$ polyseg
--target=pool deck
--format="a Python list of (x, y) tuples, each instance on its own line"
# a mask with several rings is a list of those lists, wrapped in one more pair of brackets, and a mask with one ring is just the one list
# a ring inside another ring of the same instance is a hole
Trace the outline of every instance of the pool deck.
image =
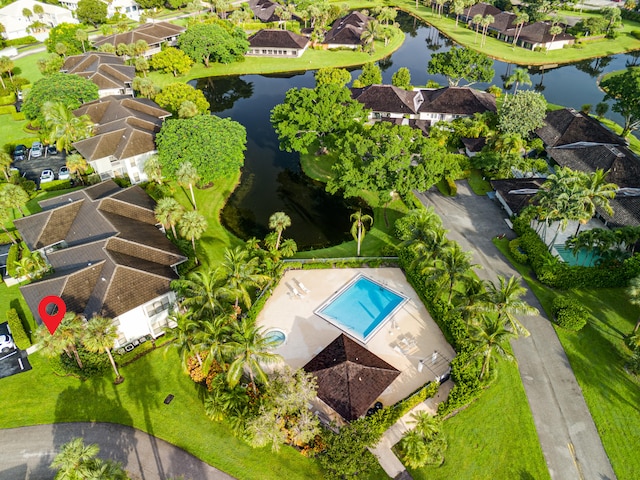
[[(450, 360), (455, 356), (454, 352), (399, 268), (353, 268), (347, 269), (294, 270), (286, 272), (258, 317), (256, 322), (267, 331), (273, 329), (282, 330), (287, 336), (285, 343), (274, 349), (274, 353), (280, 354), (288, 365), (295, 369), (302, 367), (342, 333), (346, 333), (315, 314), (314, 310), (356, 276), (362, 274), (408, 297), (408, 301), (381, 325), (367, 340), (365, 347), (401, 372), (391, 385), (377, 398), (385, 405), (391, 405), (404, 398), (428, 382), (447, 371)], [(301, 282), (308, 291), (300, 287)], [(358, 339), (348, 336), (362, 344)], [(301, 295), (296, 296), (294, 289)]]

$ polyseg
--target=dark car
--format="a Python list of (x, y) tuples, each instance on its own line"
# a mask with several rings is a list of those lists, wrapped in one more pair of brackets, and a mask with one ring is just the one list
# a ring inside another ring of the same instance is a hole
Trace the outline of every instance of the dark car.
[(59, 153), (55, 144), (54, 144), (47, 146), (47, 154), (50, 155), (55, 155)]
[(20, 144), (15, 147), (13, 156), (15, 161), (24, 160), (25, 158), (27, 153), (27, 149), (25, 145)]

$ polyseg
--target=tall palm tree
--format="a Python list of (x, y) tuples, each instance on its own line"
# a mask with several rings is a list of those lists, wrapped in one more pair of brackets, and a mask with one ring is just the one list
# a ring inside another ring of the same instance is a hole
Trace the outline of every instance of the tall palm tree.
[(285, 229), (291, 225), (291, 219), (286, 213), (282, 212), (276, 212), (270, 216), (269, 221), (269, 228), (275, 230), (277, 233), (277, 238), (275, 246), (275, 250), (278, 250), (280, 245), (282, 233)]
[(452, 5), (452, 9), (456, 16), (456, 21), (455, 28), (459, 27), (458, 26), (459, 16), (464, 13), (465, 8), (466, 4), (465, 0), (453, 0)]
[(263, 384), (269, 383), (262, 366), (274, 364), (281, 361), (281, 356), (268, 351), (273, 347), (272, 341), (263, 334), (261, 328), (256, 326), (247, 316), (238, 323), (237, 327), (231, 334), (229, 341), (224, 345), (231, 362), (226, 376), (229, 387), (233, 388), (238, 384), (244, 372), (248, 372), (253, 387), (254, 393), (257, 393), (256, 378)]
[[(552, 38), (551, 43), (553, 43), (554, 42), (557, 35), (563, 32), (563, 31), (562, 27), (556, 24), (554, 26), (553, 24), (549, 30), (549, 34), (551, 34)], [(548, 54), (548, 48), (545, 53)]]
[(175, 281), (172, 285), (179, 293), (183, 297), (182, 304), (189, 309), (200, 318), (212, 318), (218, 313), (222, 312), (224, 307), (223, 301), (228, 298), (232, 298), (231, 292), (225, 286), (225, 275), (220, 267), (215, 269), (201, 269), (190, 273), (183, 279)]
[(25, 215), (23, 208), (29, 200), (29, 196), (25, 190), (21, 186), (10, 183), (5, 183), (0, 188), (0, 205), (6, 208), (17, 208), (24, 217)]
[(375, 42), (381, 35), (382, 30), (380, 23), (376, 20), (371, 20), (366, 24), (364, 29), (361, 34), (360, 38), (363, 46), (363, 50), (371, 54), (375, 53)]
[(88, 171), (89, 167), (87, 162), (81, 155), (77, 154), (73, 154), (66, 157), (66, 165), (70, 172), (78, 178), (82, 184), (84, 184), (83, 175)]
[(0, 205), (0, 226), (5, 233), (14, 245), (17, 241), (15, 235), (7, 229), (6, 224), (12, 221), (10, 210), (6, 208), (2, 205)]
[[(627, 295), (630, 303), (635, 306), (640, 306), (640, 276), (632, 278), (629, 282), (629, 286), (626, 288), (625, 292)], [(632, 334), (636, 334), (636, 333), (640, 327), (640, 318), (638, 318), (634, 328)]]
[(100, 353), (105, 352), (108, 357), (116, 376), (116, 382), (122, 381), (123, 379), (119, 372), (113, 357), (111, 351), (118, 337), (117, 326), (113, 324), (112, 319), (99, 316), (95, 316), (88, 322), (83, 341), (84, 346), (91, 352)]
[(504, 323), (498, 317), (485, 315), (480, 322), (471, 326), (471, 342), (474, 348), (471, 353), (471, 359), (481, 358), (482, 362), (481, 371), (479, 377), (480, 380), (484, 379), (489, 373), (496, 355), (509, 359), (513, 358), (504, 348), (505, 344), (512, 338), (516, 337), (514, 331), (507, 329)]
[(583, 197), (582, 195), (584, 215), (580, 220), (576, 234), (578, 233), (581, 223), (587, 223), (596, 213), (596, 208), (601, 207), (610, 217), (614, 213), (609, 201), (614, 198), (618, 189), (616, 184), (607, 182), (606, 178), (609, 172), (605, 172), (601, 169), (597, 169), (594, 173), (580, 173), (580, 184), (585, 190)]
[(191, 241), (194, 253), (196, 263), (198, 263), (198, 258), (197, 258), (195, 241), (201, 237), (208, 227), (208, 223), (205, 217), (195, 210), (183, 214), (178, 224), (178, 228), (180, 235)]
[(357, 256), (360, 256), (361, 244), (365, 236), (366, 232), (366, 223), (368, 222), (370, 227), (373, 223), (373, 218), (369, 215), (365, 214), (363, 215), (361, 210), (359, 210), (351, 215), (350, 218), (353, 222), (351, 229), (352, 236), (357, 243)]
[(483, 18), (481, 14), (477, 14), (472, 17), (471, 23), (475, 26), (475, 30), (474, 43), (477, 43), (477, 38), (479, 31), (481, 23), (482, 25), (482, 20)]
[(176, 230), (176, 226), (180, 221), (185, 212), (184, 207), (172, 197), (163, 197), (158, 201), (154, 210), (156, 220), (166, 228), (171, 228), (174, 238), (177, 238)]
[(10, 181), (9, 172), (10, 167), (13, 161), (14, 160), (10, 157), (12, 156), (6, 152), (2, 151), (0, 151), (0, 166), (7, 182), (9, 182)]
[(244, 305), (247, 309), (251, 306), (251, 298), (247, 288), (263, 286), (268, 280), (268, 276), (258, 273), (258, 257), (249, 258), (248, 251), (239, 246), (232, 249), (226, 249), (222, 266), (226, 279), (226, 283), (229, 289), (234, 292), (235, 298), (234, 306), (237, 308), (241, 298)]
[(74, 142), (88, 138), (92, 136), (94, 125), (89, 116), (85, 115), (77, 116), (63, 102), (45, 102), (42, 108), (45, 129), (49, 133), (47, 138), (50, 143), (55, 143), (58, 149), (69, 152)]
[(488, 281), (485, 283), (486, 293), (485, 301), (479, 304), (479, 310), (486, 313), (494, 312), (501, 323), (509, 325), (512, 332), (516, 335), (530, 336), (530, 334), (521, 322), (517, 319), (515, 315), (535, 315), (540, 312), (520, 298), (527, 292), (526, 288), (521, 285), (519, 279), (513, 276), (506, 280), (505, 277), (498, 275), (498, 285)]
[(470, 277), (472, 273), (472, 267), (477, 266), (471, 263), (471, 253), (463, 251), (461, 247), (455, 243), (444, 249), (442, 253), (436, 261), (435, 265), (426, 267), (422, 270), (429, 275), (429, 278), (437, 283), (441, 289), (447, 292), (447, 303), (451, 305), (451, 301), (453, 294), (453, 289), (457, 282), (463, 281)]
[(63, 352), (70, 358), (74, 357), (79, 367), (83, 369), (83, 365), (77, 350), (77, 345), (83, 341), (85, 330), (85, 323), (83, 319), (74, 313), (68, 311), (64, 316), (60, 324), (52, 336), (46, 327), (42, 326), (37, 330), (37, 336), (42, 346), (42, 350), (45, 355), (51, 357), (59, 356)]
[(521, 11), (516, 13), (515, 21), (514, 22), (516, 29), (512, 46), (514, 50), (520, 35), (525, 23), (529, 22), (529, 16), (525, 11)]
[(157, 183), (162, 186), (163, 180), (162, 168), (159, 159), (158, 155), (153, 155), (146, 159), (144, 163), (143, 170), (149, 180)]
[(196, 200), (194, 194), (193, 185), (197, 183), (201, 179), (195, 167), (189, 162), (183, 162), (179, 168), (176, 173), (178, 183), (182, 186), (188, 186), (190, 190), (192, 202), (195, 210), (197, 210)]
[(76, 438), (63, 446), (59, 454), (54, 459), (51, 464), (51, 468), (58, 471), (55, 477), (58, 480), (77, 480), (87, 478), (91, 475), (93, 462), (99, 451), (98, 444), (85, 445), (82, 438)]
[(74, 35), (75, 40), (80, 41), (82, 45), (83, 53), (86, 53), (85, 42), (89, 40), (88, 39), (88, 33), (86, 30), (82, 29), (77, 29)]
[(481, 42), (481, 46), (485, 44), (489, 25), (493, 24), (495, 20), (495, 19), (492, 15), (488, 14), (488, 15), (483, 16), (481, 23), (482, 27), (483, 27), (482, 34)]
[(516, 68), (512, 74), (508, 77), (504, 84), (507, 89), (512, 85), (514, 85), (514, 94), (516, 93), (519, 85), (527, 85), (531, 86), (532, 84), (527, 68)]

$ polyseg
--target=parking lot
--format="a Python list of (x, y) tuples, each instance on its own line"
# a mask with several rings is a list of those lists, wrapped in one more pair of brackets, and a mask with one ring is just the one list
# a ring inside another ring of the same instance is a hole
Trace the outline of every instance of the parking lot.
[[(29, 370), (32, 368), (25, 352), (16, 348), (4, 353), (0, 352), (0, 378), (2, 378)], [(0, 323), (0, 335), (10, 335), (7, 322)]]
[(20, 171), (20, 175), (27, 177), (25, 178), (35, 181), (39, 189), (39, 184), (40, 176), (43, 170), (50, 169), (55, 173), (55, 178), (57, 181), (59, 168), (66, 165), (66, 154), (62, 151), (54, 155), (50, 155), (45, 147), (44, 149), (43, 156), (36, 158), (32, 158), (31, 153), (31, 149), (28, 150), (23, 160), (14, 160), (12, 167), (16, 168)]

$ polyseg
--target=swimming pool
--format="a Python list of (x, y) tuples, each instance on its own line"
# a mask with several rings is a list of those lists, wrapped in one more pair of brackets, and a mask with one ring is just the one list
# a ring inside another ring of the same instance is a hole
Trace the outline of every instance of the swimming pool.
[(365, 343), (408, 299), (403, 295), (376, 281), (362, 275), (358, 275), (339, 290), (319, 307), (314, 313), (337, 327), (349, 335)]
[(562, 260), (569, 265), (574, 266), (585, 266), (590, 267), (595, 266), (600, 257), (598, 253), (592, 250), (580, 249), (575, 256), (572, 250), (561, 244), (555, 244), (554, 248)]

